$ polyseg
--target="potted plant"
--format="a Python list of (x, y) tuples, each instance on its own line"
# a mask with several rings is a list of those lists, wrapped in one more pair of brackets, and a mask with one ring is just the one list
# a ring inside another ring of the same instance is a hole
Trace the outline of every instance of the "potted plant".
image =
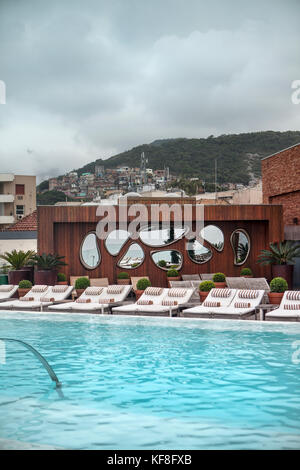
[(117, 284), (122, 285), (129, 285), (130, 283), (130, 277), (128, 273), (126, 272), (119, 272), (117, 276)]
[(8, 275), (8, 280), (9, 284), (18, 285), (20, 281), (25, 279), (30, 280), (31, 276), (31, 272), (27, 267), (29, 262), (34, 258), (35, 252), (31, 250), (25, 252), (21, 250), (17, 251), (18, 250), (13, 250), (10, 252), (6, 252), (2, 255), (0, 255), (0, 258), (7, 262), (10, 268)]
[(89, 278), (83, 277), (79, 277), (75, 282), (75, 288), (77, 296), (79, 298), (86, 288), (90, 286), (90, 282)]
[(19, 298), (23, 297), (31, 290), (32, 286), (32, 285), (31, 281), (27, 280), (21, 280), (19, 283), (18, 293), (19, 297)]
[(290, 241), (285, 241), (278, 243), (271, 243), (269, 246), (270, 250), (261, 250), (261, 253), (258, 257), (258, 263), (265, 265), (271, 265), (272, 269), (272, 277), (283, 277), (287, 281), (289, 289), (292, 289), (293, 283), (293, 270), (295, 262), (295, 258), (300, 256), (300, 244)]
[(202, 281), (199, 286), (199, 291), (200, 299), (201, 303), (204, 302), (209, 293), (211, 289), (215, 288), (215, 285), (213, 281), (208, 280), (206, 281)]
[(226, 281), (226, 279), (225, 274), (221, 273), (215, 273), (213, 276), (213, 281), (215, 285), (216, 288), (225, 288), (227, 286)]
[(151, 283), (149, 279), (145, 278), (140, 278), (137, 283), (135, 292), (136, 298), (137, 301), (139, 298), (143, 293), (146, 288), (151, 286)]
[(273, 279), (272, 280), (270, 284), (270, 292), (268, 293), (269, 301), (272, 304), (280, 304), (285, 291), (288, 290), (288, 284), (286, 280), (281, 277), (277, 277)]
[(67, 285), (67, 278), (65, 274), (60, 272), (57, 275), (57, 284), (60, 285)]
[(57, 268), (67, 265), (63, 260), (64, 256), (60, 256), (56, 254), (47, 254), (43, 253), (43, 254), (34, 256), (33, 261), (36, 267), (35, 273), (34, 274), (34, 278), (35, 284), (55, 285), (57, 281)]
[(243, 267), (240, 273), (241, 278), (242, 277), (251, 278), (253, 277), (253, 274), (251, 269), (247, 267), (244, 268)]
[(167, 273), (168, 283), (170, 287), (170, 281), (178, 281), (182, 278), (181, 277), (176, 269), (172, 268), (167, 271)]

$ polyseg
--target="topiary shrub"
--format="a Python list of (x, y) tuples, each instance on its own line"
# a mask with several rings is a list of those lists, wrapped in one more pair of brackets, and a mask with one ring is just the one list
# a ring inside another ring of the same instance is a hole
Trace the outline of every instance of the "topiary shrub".
[(206, 281), (201, 282), (199, 286), (199, 290), (202, 292), (208, 292), (212, 289), (215, 288), (215, 285), (213, 281), (208, 280)]
[(32, 284), (31, 281), (27, 280), (21, 280), (19, 283), (19, 288), (22, 289), (28, 289), (32, 288)]
[(284, 278), (280, 277), (273, 278), (270, 284), (270, 291), (276, 293), (282, 293), (288, 290), (288, 284), (286, 280)]
[(225, 282), (226, 278), (224, 274), (222, 273), (215, 273), (213, 276), (213, 282)]
[(120, 272), (119, 274), (118, 272), (117, 279), (128, 279), (130, 278), (128, 273), (126, 272)]
[(84, 290), (88, 287), (90, 286), (90, 281), (89, 279), (84, 277), (79, 277), (75, 282), (75, 289)]
[(60, 282), (65, 282), (67, 279), (66, 275), (63, 273), (58, 273), (57, 276), (57, 281)]
[(179, 275), (178, 271), (175, 269), (169, 269), (167, 272), (167, 277), (178, 277)]
[(151, 286), (151, 284), (150, 280), (146, 278), (141, 278), (143, 279), (138, 280), (136, 287), (137, 287), (137, 290), (145, 290), (146, 288)]
[(167, 266), (167, 262), (166, 261), (162, 259), (163, 260), (159, 260), (158, 262), (158, 266), (160, 267), (164, 267), (163, 268)]
[(242, 269), (240, 275), (243, 276), (252, 276), (253, 274), (251, 269), (246, 267)]

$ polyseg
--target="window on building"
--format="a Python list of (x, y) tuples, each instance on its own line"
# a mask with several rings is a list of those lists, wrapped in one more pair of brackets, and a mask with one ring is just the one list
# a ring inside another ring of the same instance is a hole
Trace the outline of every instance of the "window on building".
[(15, 191), (16, 191), (16, 195), (24, 195), (25, 193), (25, 185), (23, 184), (16, 184)]
[(24, 205), (17, 205), (16, 208), (16, 215), (24, 215)]

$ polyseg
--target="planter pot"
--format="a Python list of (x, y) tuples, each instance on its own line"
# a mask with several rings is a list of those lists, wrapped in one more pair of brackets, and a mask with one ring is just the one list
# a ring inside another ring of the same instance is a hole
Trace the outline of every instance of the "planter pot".
[(20, 269), (22, 270), (15, 270), (9, 271), (8, 276), (8, 280), (9, 284), (18, 285), (21, 280), (29, 280), (30, 282), (31, 272), (25, 269)]
[(253, 278), (253, 275), (244, 275), (240, 277), (249, 278)]
[(269, 303), (272, 304), (280, 304), (283, 297), (284, 293), (280, 293), (270, 292), (268, 293)]
[(170, 281), (179, 281), (181, 280), (181, 276), (176, 276), (178, 277), (167, 277), (169, 288), (170, 286)]
[(68, 281), (58, 281), (57, 280), (56, 285), (68, 285), (67, 282)]
[(200, 291), (199, 292), (200, 298), (200, 302), (203, 303), (206, 299), (209, 293), (209, 290), (208, 292)]
[(134, 293), (135, 291), (136, 301), (141, 297), (141, 296), (144, 292), (144, 290), (135, 290)]
[(215, 286), (215, 288), (222, 289), (226, 288), (227, 286), (226, 282), (214, 282)]
[(52, 285), (52, 286), (56, 284), (57, 280), (57, 271), (49, 270), (36, 270), (34, 274), (34, 284), (39, 285), (48, 285), (48, 286)]
[(81, 296), (85, 289), (76, 289), (76, 292), (77, 298)]
[(25, 267), (21, 269), (28, 272), (29, 272), (29, 276), (31, 277), (29, 279), (33, 284), (34, 280), (34, 266), (25, 266)]
[(23, 297), (32, 289), (30, 288), (18, 288), (18, 292), (19, 298)]
[(129, 285), (130, 283), (130, 279), (117, 279), (117, 284), (120, 285)]
[(8, 284), (8, 275), (6, 274), (1, 274), (0, 277), (0, 285)]
[(281, 277), (285, 279), (287, 281), (289, 290), (292, 290), (293, 286), (293, 272), (294, 266), (292, 265), (272, 265), (272, 277)]

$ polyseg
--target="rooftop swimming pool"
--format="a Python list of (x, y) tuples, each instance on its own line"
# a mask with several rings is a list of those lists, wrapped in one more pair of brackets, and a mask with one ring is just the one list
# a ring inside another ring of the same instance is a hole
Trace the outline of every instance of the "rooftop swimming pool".
[(56, 390), (45, 370), (31, 353), (13, 342), (0, 345), (0, 448), (26, 448), (30, 447), (80, 449), (300, 449), (300, 325), (246, 321), (206, 320), (88, 315), (0, 312), (0, 337), (14, 338), (27, 342), (43, 354), (53, 368), (62, 384), (61, 394)]

